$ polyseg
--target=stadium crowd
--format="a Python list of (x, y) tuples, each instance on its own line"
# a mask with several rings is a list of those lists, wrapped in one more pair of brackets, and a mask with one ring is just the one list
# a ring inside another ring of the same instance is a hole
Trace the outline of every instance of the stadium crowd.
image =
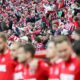
[(80, 24), (80, 7), (79, 0), (0, 0), (0, 32), (4, 32), (8, 38), (8, 42), (10, 46), (11, 45), (13, 41), (17, 41), (23, 43), (30, 42), (34, 44), (37, 49), (37, 50), (41, 50), (45, 49), (46, 46), (45, 46), (48, 40), (49, 39), (53, 36), (62, 35), (66, 35), (70, 37), (74, 30), (78, 28)]
[[(78, 0), (0, 0), (0, 80), (80, 80), (80, 1)], [(39, 57), (41, 56), (39, 54), (44, 55), (43, 57)], [(38, 53), (38, 59), (36, 56)]]

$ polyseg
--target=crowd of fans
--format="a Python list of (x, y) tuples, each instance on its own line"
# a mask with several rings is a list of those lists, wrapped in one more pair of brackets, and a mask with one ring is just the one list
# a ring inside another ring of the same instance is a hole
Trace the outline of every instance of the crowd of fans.
[[(80, 80), (80, 1), (78, 0), (0, 0), (0, 80)], [(39, 54), (41, 53), (45, 55), (44, 58), (38, 57), (40, 58), (36, 58), (35, 54)]]
[[(80, 19), (80, 7), (79, 0), (0, 0), (0, 32), (4, 32), (8, 38), (8, 42), (10, 46), (14, 40), (15, 41), (16, 41), (24, 43), (30, 42), (34, 44), (37, 49), (37, 50), (41, 50), (45, 49), (47, 41), (53, 36), (62, 35), (66, 35), (70, 37), (70, 36), (74, 30), (78, 28), (80, 24), (79, 25)], [(37, 42), (37, 46), (36, 44)]]

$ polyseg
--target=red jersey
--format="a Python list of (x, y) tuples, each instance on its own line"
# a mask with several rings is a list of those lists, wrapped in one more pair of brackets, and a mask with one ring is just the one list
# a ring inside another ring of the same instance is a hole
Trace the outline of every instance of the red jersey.
[(27, 80), (28, 78), (28, 70), (26, 65), (26, 67), (22, 64), (18, 64), (15, 69), (15, 72), (13, 77), (15, 78), (12, 80)]
[(42, 60), (41, 59), (38, 63), (38, 67), (36, 72), (36, 76), (37, 80), (48, 80), (49, 74), (49, 66), (46, 64), (48, 63), (46, 63)]
[(36, 69), (33, 67), (34, 70), (30, 70), (29, 64), (28, 66), (23, 66), (25, 65), (20, 64), (16, 67), (14, 75), (14, 80), (48, 80), (48, 69), (49, 69), (47, 64), (45, 63), (44, 63), (41, 59), (38, 63), (37, 69)]
[(72, 58), (70, 59), (66, 62), (62, 62), (61, 67), (61, 69), (60, 72), (61, 70), (60, 75), (60, 80), (79, 80), (80, 78), (80, 65), (79, 61), (75, 58)]
[(63, 60), (59, 60), (55, 62), (55, 63), (50, 65), (49, 72), (49, 80), (60, 80), (60, 64), (62, 61)]
[(74, 23), (75, 28), (77, 29), (79, 27), (79, 23), (80, 22), (76, 21)]
[(8, 51), (4, 54), (1, 54), (0, 57), (0, 80), (13, 80), (13, 74), (16, 64), (17, 63), (13, 61), (10, 56), (10, 51)]

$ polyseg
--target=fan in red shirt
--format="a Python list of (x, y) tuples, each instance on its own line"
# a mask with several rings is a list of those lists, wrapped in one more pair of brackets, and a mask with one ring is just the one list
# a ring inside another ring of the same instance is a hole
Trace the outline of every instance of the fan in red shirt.
[(60, 71), (60, 80), (79, 80), (80, 78), (80, 61), (77, 60), (76, 56), (75, 56), (73, 51), (71, 47), (71, 43), (70, 42), (66, 36), (57, 36), (55, 39), (55, 41), (56, 47), (60, 55), (60, 56), (63, 60), (63, 63), (62, 61), (60, 68), (61, 66)]
[(75, 27), (75, 29), (79, 28), (79, 21), (78, 17), (74, 17), (74, 22), (73, 23)]
[[(14, 80), (30, 80), (28, 79), (37, 80), (48, 80), (48, 65), (42, 60), (38, 60), (34, 58), (35, 50), (34, 46), (32, 44), (28, 43), (27, 44), (20, 46), (20, 48), (18, 50), (18, 61), (22, 64), (18, 64), (20, 65), (20, 67), (18, 66), (16, 67), (14, 75)], [(16, 76), (16, 74), (20, 75), (20, 77)]]
[(7, 47), (7, 40), (4, 34), (0, 33), (0, 80), (13, 80), (13, 75), (14, 69), (16, 65), (11, 57), (10, 52), (10, 51)]
[(44, 46), (42, 41), (41, 38), (37, 37), (35, 39), (35, 43), (34, 43), (37, 51), (39, 51), (44, 50)]
[(46, 57), (50, 60), (49, 63), (49, 80), (59, 80), (60, 73), (60, 69), (59, 66), (61, 62), (61, 61), (58, 56), (58, 55), (54, 41), (55, 40), (50, 40), (48, 43), (47, 48), (47, 52)]

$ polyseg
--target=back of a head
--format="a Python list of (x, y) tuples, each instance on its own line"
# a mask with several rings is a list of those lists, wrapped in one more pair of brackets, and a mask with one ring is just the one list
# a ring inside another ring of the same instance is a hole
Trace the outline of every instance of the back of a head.
[(80, 40), (76, 41), (75, 41), (73, 45), (73, 49), (77, 56), (80, 57)]

